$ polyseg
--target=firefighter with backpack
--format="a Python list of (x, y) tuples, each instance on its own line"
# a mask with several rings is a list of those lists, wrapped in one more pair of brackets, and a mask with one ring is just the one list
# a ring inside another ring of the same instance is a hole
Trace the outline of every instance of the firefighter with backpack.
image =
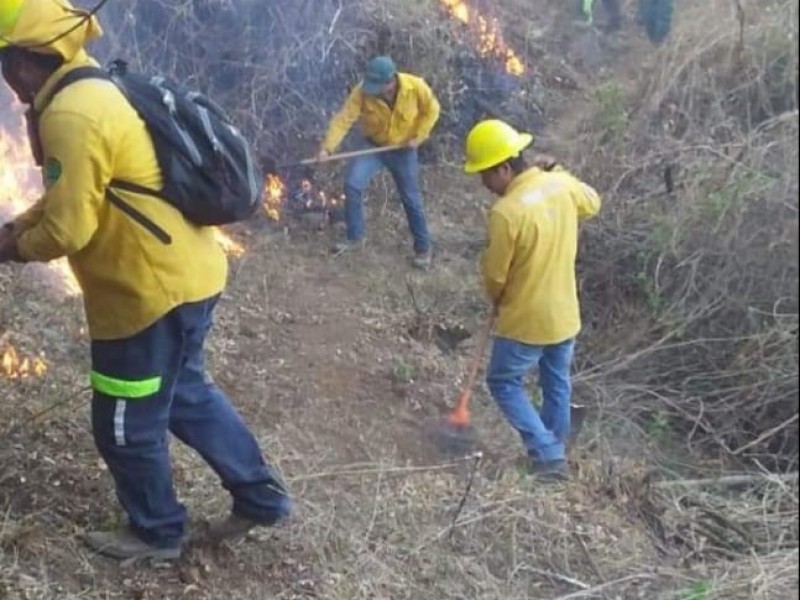
[[(58, 85), (77, 70), (98, 68), (84, 46), (103, 34), (96, 16), (73, 7), (67, 0), (0, 0), (0, 60), (3, 78), (28, 110), (31, 145), (42, 172), (45, 192), (33, 206), (0, 229), (0, 262), (45, 262), (66, 256), (82, 289), (91, 344), (92, 427), (95, 443), (115, 482), (117, 496), (128, 516), (128, 525), (119, 531), (87, 533), (85, 540), (96, 551), (118, 558), (178, 558), (185, 535), (186, 511), (173, 490), (167, 431), (197, 451), (215, 471), (234, 500), (230, 516), (211, 525), (211, 535), (218, 539), (241, 535), (256, 525), (274, 525), (290, 513), (291, 501), (277, 471), (265, 460), (256, 439), (231, 403), (205, 372), (204, 347), (214, 309), (227, 281), (227, 259), (200, 215), (190, 220), (178, 201), (194, 192), (204, 199), (215, 190), (213, 181), (193, 183), (190, 160), (181, 159), (166, 173), (163, 158), (170, 149), (157, 145), (143, 118), (113, 81), (97, 76)], [(240, 209), (246, 215), (251, 206), (217, 206), (222, 212), (207, 218), (209, 223), (220, 222)], [(253, 180), (245, 145), (238, 148), (244, 153), (243, 186)], [(198, 164), (206, 141), (195, 136)], [(169, 201), (156, 197), (160, 191), (168, 190)], [(257, 205), (257, 194), (245, 201)], [(221, 141), (210, 135), (215, 148)]]

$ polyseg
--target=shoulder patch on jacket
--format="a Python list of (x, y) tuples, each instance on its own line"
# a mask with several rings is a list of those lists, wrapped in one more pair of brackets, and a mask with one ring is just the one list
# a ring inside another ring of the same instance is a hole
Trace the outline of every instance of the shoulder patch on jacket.
[(62, 173), (62, 165), (60, 161), (53, 157), (48, 157), (44, 164), (43, 170), (44, 184), (46, 188), (50, 188), (59, 180)]

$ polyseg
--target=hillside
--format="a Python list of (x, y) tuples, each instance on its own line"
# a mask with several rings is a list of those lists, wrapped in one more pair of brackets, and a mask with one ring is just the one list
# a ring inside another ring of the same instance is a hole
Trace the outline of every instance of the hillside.
[[(111, 1), (100, 15), (108, 34), (95, 50), (103, 60), (124, 53), (135, 66), (168, 71), (209, 90), (235, 114), (262, 153), (289, 160), (312, 154), (328, 118), (355, 80), (365, 55), (390, 51), (401, 66), (427, 77), (442, 100), (443, 118), (424, 154), (423, 186), (437, 249), (433, 270), (424, 274), (409, 268), (405, 218), (388, 175), (376, 179), (367, 196), (368, 242), (364, 252), (332, 258), (327, 249), (342, 225), (326, 220), (319, 192), (335, 198), (340, 193), (343, 164), (284, 174), (283, 186), (292, 193), (310, 176), (311, 192), (281, 197), (277, 221), (266, 214), (220, 233), (229, 250), (230, 276), (209, 349), (212, 373), (243, 414), (291, 487), (297, 512), (287, 524), (220, 548), (194, 542), (177, 564), (118, 564), (89, 554), (77, 539), (83, 529), (120, 523), (122, 514), (89, 432), (88, 349), (80, 296), (61, 266), (0, 267), (0, 330), (2, 361), (0, 420), (0, 600), (213, 599), (523, 599), (784, 600), (798, 597), (798, 7), (788, 0), (676, 1), (671, 33), (659, 46), (650, 42), (636, 19), (635, 2), (626, 2), (621, 32), (604, 33), (601, 7), (594, 28), (579, 26), (563, 0), (473, 2), (487, 19), (462, 25), (463, 5), (436, 0), (281, 3), (261, 0), (185, 2), (138, 0), (125, 4)], [(482, 385), (476, 386), (472, 410), (481, 456), (443, 457), (426, 434), (457, 397), (486, 308), (476, 273), (490, 195), (460, 169), (463, 134), (476, 119), (495, 113), (537, 133), (537, 144), (603, 193), (603, 213), (583, 230), (579, 270), (584, 319), (575, 366), (575, 399), (590, 408), (586, 426), (571, 454), (573, 481), (541, 488), (519, 472), (520, 445)], [(17, 108), (0, 115), (0, 202), (3, 218), (15, 213), (37, 193)], [(184, 446), (172, 443), (176, 485), (197, 530), (230, 507), (212, 472)], [(310, 200), (317, 212), (306, 211), (292, 197)]]

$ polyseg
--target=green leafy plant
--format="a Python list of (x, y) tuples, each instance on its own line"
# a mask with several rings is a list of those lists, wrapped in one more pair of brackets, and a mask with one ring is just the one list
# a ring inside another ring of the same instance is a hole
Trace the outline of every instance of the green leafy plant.
[(711, 584), (706, 580), (700, 580), (692, 585), (689, 589), (680, 593), (671, 600), (707, 600), (711, 597), (710, 594), (712, 590)]
[(625, 107), (622, 88), (617, 83), (606, 83), (599, 86), (595, 91), (595, 97), (599, 110), (598, 118), (600, 127), (605, 131), (610, 140), (615, 140), (619, 138), (629, 123), (629, 117)]

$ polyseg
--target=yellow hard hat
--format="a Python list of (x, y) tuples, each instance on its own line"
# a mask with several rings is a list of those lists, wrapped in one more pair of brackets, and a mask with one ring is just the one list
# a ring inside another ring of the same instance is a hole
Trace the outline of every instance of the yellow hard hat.
[(0, 49), (9, 45), (8, 38), (16, 25), (23, 5), (26, 0), (0, 0)]
[(521, 133), (503, 121), (496, 119), (488, 119), (480, 122), (474, 126), (467, 136), (465, 145), (466, 161), (464, 167), (465, 173), (477, 173), (496, 166), (517, 155), (533, 141), (533, 136), (528, 133)]

